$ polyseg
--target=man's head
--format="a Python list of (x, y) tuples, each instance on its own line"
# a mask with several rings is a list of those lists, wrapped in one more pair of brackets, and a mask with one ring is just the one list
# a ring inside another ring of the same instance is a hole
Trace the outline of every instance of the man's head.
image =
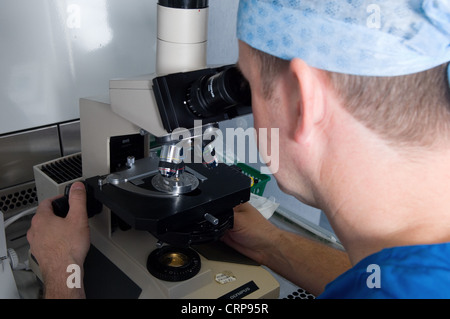
[[(382, 46), (387, 40), (378, 41), (379, 46), (354, 43), (349, 47), (344, 46), (329, 48), (328, 56), (321, 57), (320, 51), (310, 57), (314, 47), (324, 50), (328, 43), (320, 38), (295, 46), (294, 36), (299, 38), (311, 36), (311, 27), (316, 32), (328, 31), (339, 37), (327, 23), (333, 10), (322, 5), (315, 9), (313, 1), (251, 1), (243, 0), (241, 4), (238, 26), (238, 37), (244, 41), (240, 43), (240, 64), (245, 76), (249, 79), (252, 89), (255, 123), (256, 127), (280, 127), (280, 170), (276, 176), (281, 187), (291, 193), (301, 185), (302, 190), (294, 195), (311, 204), (315, 203), (314, 195), (308, 190), (314, 187), (307, 184), (308, 177), (321, 172), (307, 172), (314, 169), (309, 160), (320, 161), (320, 151), (316, 146), (308, 148), (309, 143), (315, 143), (318, 132), (329, 134), (327, 125), (331, 123), (329, 106), (338, 105), (354, 119), (390, 146), (399, 149), (448, 147), (450, 140), (450, 92), (446, 71), (447, 63), (436, 64), (440, 59), (444, 62), (450, 60), (448, 49), (439, 51), (439, 44), (435, 48), (436, 59), (430, 59), (424, 51), (417, 54), (425, 56), (419, 59), (410, 52), (399, 62), (398, 52)], [(292, 28), (268, 34), (267, 28), (276, 28), (272, 22), (256, 21), (255, 17), (279, 16), (283, 16), (287, 24), (294, 24)], [(391, 54), (389, 65), (380, 64), (378, 53), (383, 50)], [(347, 30), (344, 37), (362, 28), (350, 29), (355, 26), (346, 20)], [(320, 21), (319, 10), (327, 16), (319, 25), (307, 25), (312, 21)], [(346, 64), (340, 57), (344, 54), (353, 54), (359, 49), (358, 57), (348, 56)], [(364, 4), (363, 0), (346, 2), (347, 6), (353, 3), (357, 15), (356, 6)], [(418, 32), (417, 36), (410, 35), (416, 42), (425, 35)], [(396, 31), (399, 39), (408, 31)], [(377, 31), (369, 30), (368, 34), (374, 39)], [(293, 175), (294, 171), (300, 173), (297, 180)], [(298, 142), (303, 143), (303, 148), (298, 148)], [(402, 15), (409, 17), (405, 9)], [(308, 21), (298, 23), (295, 19)], [(410, 19), (419, 19), (415, 14)], [(404, 44), (395, 43), (399, 48)], [(425, 31), (433, 31), (425, 26)], [(398, 4), (397, 11), (403, 6)], [(370, 46), (375, 53), (369, 52)], [(278, 45), (273, 45), (279, 38)], [(405, 53), (408, 48), (401, 48)], [(389, 41), (394, 42), (388, 34)], [(253, 13), (250, 6), (255, 7)], [(382, 33), (381, 39), (387, 35)], [(342, 69), (348, 70), (347, 75)], [(310, 129), (315, 125), (316, 130)]]
[[(322, 72), (348, 112), (359, 121), (395, 147), (419, 147), (432, 148), (446, 142), (450, 142), (450, 86), (447, 74), (448, 62), (431, 69), (409, 75), (390, 77), (378, 77), (351, 75), (326, 71)], [(273, 96), (273, 84), (289, 67), (289, 61), (278, 58), (253, 48), (249, 47), (252, 57), (256, 59), (260, 75), (264, 98), (270, 100)]]

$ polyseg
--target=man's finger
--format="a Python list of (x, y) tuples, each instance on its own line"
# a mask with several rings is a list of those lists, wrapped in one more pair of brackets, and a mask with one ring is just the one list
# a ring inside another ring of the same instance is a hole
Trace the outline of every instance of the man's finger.
[(86, 192), (84, 184), (80, 182), (75, 182), (72, 186), (69, 193), (69, 204), (70, 208), (67, 217), (72, 216), (69, 218), (86, 218), (87, 221), (86, 198)]

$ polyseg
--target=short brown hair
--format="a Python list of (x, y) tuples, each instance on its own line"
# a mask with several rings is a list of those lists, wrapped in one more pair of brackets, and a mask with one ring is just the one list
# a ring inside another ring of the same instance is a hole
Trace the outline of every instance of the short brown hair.
[(340, 95), (348, 112), (370, 129), (377, 133), (385, 139), (398, 145), (409, 146), (430, 147), (443, 138), (450, 142), (450, 91), (446, 73), (447, 63), (426, 71), (408, 75), (389, 77), (375, 77), (359, 76), (327, 72), (334, 88)]
[[(430, 147), (443, 140), (450, 141), (450, 88), (447, 76), (448, 62), (429, 70), (409, 75), (390, 77), (374, 77), (343, 74), (325, 71), (329, 78), (332, 86), (342, 99), (343, 104), (350, 114), (381, 137), (395, 145), (402, 146)], [(283, 60), (255, 49), (251, 49), (259, 62), (265, 98), (271, 98), (272, 92), (271, 85), (278, 75), (289, 66), (289, 61)]]

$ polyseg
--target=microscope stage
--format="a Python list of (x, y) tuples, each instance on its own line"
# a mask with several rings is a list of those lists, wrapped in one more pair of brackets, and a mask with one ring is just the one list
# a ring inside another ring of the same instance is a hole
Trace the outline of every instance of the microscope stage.
[[(100, 177), (94, 177), (86, 180), (90, 190), (93, 191), (94, 197), (105, 205), (118, 217), (133, 229), (148, 231), (163, 242), (177, 246), (187, 246), (219, 239), (227, 228), (231, 228), (233, 224), (233, 208), (238, 205), (249, 200), (250, 194), (250, 179), (234, 167), (222, 164), (212, 169), (207, 168), (202, 164), (186, 164), (186, 174), (192, 174), (198, 181), (198, 186), (190, 193), (175, 195), (161, 192), (154, 188), (152, 181), (157, 173), (157, 160), (148, 158), (136, 161), (137, 167), (123, 173), (120, 178), (125, 182), (118, 185), (110, 183), (99, 185)], [(140, 170), (139, 165), (144, 165), (147, 169), (145, 174)], [(127, 176), (135, 170), (136, 174), (132, 176)]]

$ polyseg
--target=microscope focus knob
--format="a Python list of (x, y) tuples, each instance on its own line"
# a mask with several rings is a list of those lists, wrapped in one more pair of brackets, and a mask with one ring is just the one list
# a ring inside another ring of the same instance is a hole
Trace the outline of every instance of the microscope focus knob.
[[(70, 208), (69, 201), (69, 195), (72, 184), (68, 184), (65, 188), (63, 196), (59, 198), (52, 201), (52, 207), (55, 214), (57, 216), (64, 218), (66, 217), (68, 213)], [(84, 182), (86, 189), (86, 207), (89, 219), (90, 218), (97, 214), (101, 212), (103, 207), (103, 204), (95, 198), (92, 191), (89, 191), (89, 187), (87, 186), (86, 182)]]

